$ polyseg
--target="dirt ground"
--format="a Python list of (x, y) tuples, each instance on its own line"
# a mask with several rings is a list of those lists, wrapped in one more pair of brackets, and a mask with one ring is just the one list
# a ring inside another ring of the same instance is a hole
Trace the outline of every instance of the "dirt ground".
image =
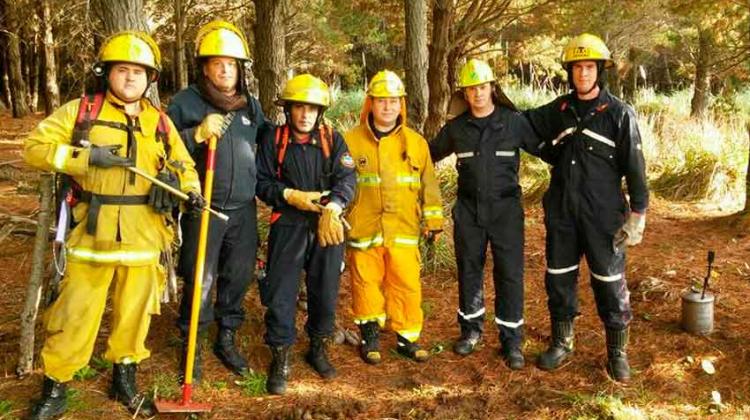
[[(328, 382), (318, 378), (302, 359), (308, 340), (303, 336), (295, 347), (290, 386), (286, 397), (253, 396), (253, 381), (238, 382), (208, 350), (204, 357), (204, 381), (194, 399), (214, 405), (211, 413), (202, 417), (213, 419), (261, 418), (334, 419), (364, 418), (445, 419), (522, 418), (750, 418), (750, 306), (750, 240), (747, 222), (716, 206), (672, 203), (654, 199), (643, 244), (629, 251), (627, 273), (634, 313), (629, 354), (634, 376), (626, 387), (610, 381), (605, 372), (604, 332), (597, 316), (585, 268), (580, 287), (581, 316), (576, 323), (576, 352), (560, 370), (548, 374), (534, 367), (533, 361), (549, 339), (549, 324), (544, 287), (544, 229), (539, 205), (527, 205), (526, 286), (526, 369), (512, 373), (497, 356), (498, 338), (491, 323), (494, 293), (489, 275), (485, 281), (488, 309), (485, 340), (477, 353), (462, 359), (449, 350), (459, 331), (456, 322), (457, 292), (455, 274), (444, 271), (423, 277), (425, 327), (421, 342), (435, 354), (427, 364), (415, 364), (394, 353), (395, 337), (387, 333), (383, 341), (385, 360), (379, 367), (362, 364), (354, 347), (346, 344), (332, 347), (332, 357), (340, 376)], [(16, 379), (19, 319), (31, 264), (33, 237), (21, 230), (5, 238), (0, 247), (0, 418), (22, 418), (40, 389), (42, 371), (39, 367), (27, 378)], [(39, 119), (40, 115), (17, 121), (0, 114), (0, 212), (33, 217), (39, 206), (35, 189), (37, 174), (20, 162), (23, 136)], [(141, 364), (138, 380), (142, 389), (158, 388), (159, 395), (176, 396), (178, 337), (175, 327), (176, 303), (162, 305), (162, 315), (154, 318), (148, 344), (153, 356)], [(66, 419), (129, 418), (125, 408), (106, 399), (111, 373), (101, 362), (109, 321), (106, 313), (88, 376), (72, 382), (71, 405)], [(693, 282), (706, 276), (706, 251), (716, 250), (716, 275), (711, 288), (717, 294), (715, 332), (707, 337), (692, 336), (680, 330), (680, 294)], [(240, 331), (240, 345), (255, 372), (264, 373), (271, 355), (262, 342), (263, 320), (257, 289), (253, 284), (246, 300), (247, 320)], [(341, 326), (352, 328), (348, 276), (343, 277), (338, 315)], [(716, 371), (711, 375), (701, 367), (704, 361), (711, 361)], [(721, 394), (721, 404), (712, 401), (712, 390)], [(305, 314), (299, 312), (297, 321), (301, 332)]]

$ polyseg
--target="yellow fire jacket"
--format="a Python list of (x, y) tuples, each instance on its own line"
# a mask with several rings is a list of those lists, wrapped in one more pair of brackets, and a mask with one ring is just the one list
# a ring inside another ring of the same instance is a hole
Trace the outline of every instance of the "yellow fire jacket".
[[(85, 261), (93, 263), (138, 266), (158, 263), (160, 251), (167, 250), (172, 241), (174, 233), (168, 216), (155, 212), (148, 204), (128, 205), (102, 204), (99, 212), (94, 236), (85, 232), (89, 203), (79, 202), (72, 210), (73, 219), (77, 224), (67, 239), (67, 256), (72, 261)], [(139, 176), (131, 177), (131, 172), (122, 167), (105, 168), (89, 166), (90, 148), (72, 146), (71, 141), (79, 107), (80, 100), (73, 100), (64, 105), (38, 125), (25, 141), (24, 157), (27, 163), (41, 170), (70, 174), (84, 191), (99, 195), (140, 196), (148, 195), (152, 183)], [(200, 192), (199, 179), (192, 160), (171, 121), (169, 121), (168, 148), (156, 136), (160, 113), (147, 99), (141, 100), (141, 113), (136, 117), (127, 117), (119, 100), (108, 92), (100, 112), (89, 132), (88, 141), (93, 145), (122, 145), (118, 153), (122, 156), (127, 154), (128, 130), (133, 131), (136, 166), (155, 177), (166, 162), (181, 169), (176, 171), (183, 192)]]
[[(349, 233), (348, 245), (359, 250), (375, 246), (392, 247), (396, 246), (417, 247), (421, 230), (442, 230), (443, 218), (439, 185), (435, 176), (427, 142), (421, 135), (402, 124), (389, 134), (377, 140), (368, 123), (370, 104), (369, 97), (365, 103), (360, 124), (345, 134), (345, 138), (356, 167), (357, 177), (357, 191), (353, 203), (349, 208), (347, 217), (352, 227)], [(402, 112), (401, 122), (406, 120)]]

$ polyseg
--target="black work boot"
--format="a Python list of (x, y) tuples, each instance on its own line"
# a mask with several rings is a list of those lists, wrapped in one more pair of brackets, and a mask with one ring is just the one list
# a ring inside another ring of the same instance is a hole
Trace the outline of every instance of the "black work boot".
[(246, 359), (241, 355), (234, 342), (235, 334), (235, 330), (224, 328), (220, 328), (216, 341), (213, 347), (213, 352), (226, 368), (238, 375), (244, 375), (249, 371)]
[(331, 365), (326, 352), (328, 344), (328, 339), (323, 337), (310, 337), (310, 346), (309, 351), (305, 354), (305, 359), (322, 378), (326, 379), (330, 379), (336, 376), (337, 373), (335, 368)]
[(417, 343), (409, 341), (409, 340), (397, 334), (397, 349), (398, 353), (413, 360), (417, 362), (426, 362), (429, 358), (429, 353), (425, 350), (420, 348), (420, 347)]
[(501, 345), (500, 354), (505, 361), (506, 365), (512, 370), (518, 370), (522, 369), (525, 365), (525, 360), (521, 349), (519, 344), (505, 343)]
[(67, 387), (66, 383), (62, 383), (45, 376), (43, 383), (42, 397), (34, 406), (31, 412), (30, 419), (35, 420), (41, 420), (54, 419), (60, 416), (66, 411), (67, 405), (67, 399), (66, 395)]
[(476, 347), (481, 340), (481, 333), (473, 330), (463, 331), (458, 341), (455, 342), (453, 346), (453, 350), (457, 355), (465, 356), (473, 353)]
[(552, 321), (552, 333), (551, 342), (549, 348), (540, 355), (537, 363), (539, 368), (543, 370), (553, 370), (559, 367), (573, 350), (573, 345), (574, 337), (573, 330), (574, 322), (572, 321)]
[(290, 373), (290, 367), (289, 363), (290, 349), (290, 345), (283, 345), (281, 346), (271, 346), (272, 360), (269, 368), (266, 386), (269, 393), (276, 395), (283, 395), (286, 391), (287, 383)]
[(379, 347), (379, 341), (380, 327), (376, 321), (371, 321), (360, 325), (359, 326), (361, 337), (360, 356), (366, 363), (374, 365), (381, 363), (381, 356)]
[(630, 378), (630, 368), (628, 363), (626, 350), (629, 337), (629, 330), (626, 328), (621, 330), (606, 329), (606, 341), (608, 358), (607, 367), (607, 371), (613, 380), (620, 382), (627, 382)]
[[(196, 344), (193, 367), (192, 382), (193, 385), (200, 385), (202, 378), (202, 342), (200, 334), (196, 340)], [(188, 343), (187, 335), (183, 335), (182, 348), (180, 359), (180, 371), (178, 377), (181, 384), (184, 383), (186, 372), (187, 363)]]
[(138, 414), (144, 417), (152, 417), (155, 413), (155, 409), (152, 401), (142, 394), (138, 392), (135, 377), (137, 366), (135, 363), (125, 364), (116, 364), (113, 365), (112, 384), (109, 397), (124, 404), (131, 414)]

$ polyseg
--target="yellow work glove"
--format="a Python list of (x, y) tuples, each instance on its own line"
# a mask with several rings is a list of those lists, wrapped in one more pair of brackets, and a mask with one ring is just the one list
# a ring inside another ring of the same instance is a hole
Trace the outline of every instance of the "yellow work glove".
[(288, 188), (283, 191), (284, 199), (292, 206), (300, 210), (321, 213), (321, 207), (313, 202), (320, 199), (323, 193), (315, 191), (307, 192)]
[(338, 245), (344, 242), (344, 228), (340, 218), (343, 209), (337, 204), (333, 202), (329, 202), (323, 209), (318, 225), (318, 239), (321, 247), (332, 246)]
[(202, 143), (207, 141), (212, 136), (220, 137), (222, 133), (222, 127), (224, 119), (222, 115), (213, 113), (215, 114), (208, 114), (201, 123), (195, 130), (194, 138), (197, 143)]

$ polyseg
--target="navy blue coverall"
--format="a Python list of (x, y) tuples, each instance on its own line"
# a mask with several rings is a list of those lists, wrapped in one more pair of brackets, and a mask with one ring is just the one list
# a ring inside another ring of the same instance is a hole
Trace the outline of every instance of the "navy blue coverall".
[(283, 196), (283, 190), (289, 188), (304, 191), (330, 191), (329, 199), (344, 208), (353, 200), (356, 181), (354, 164), (342, 136), (334, 130), (329, 144), (330, 155), (327, 159), (324, 154), (319, 130), (314, 130), (307, 141), (301, 142), (293, 138), (289, 128), (289, 139), (279, 175), (278, 171), (278, 151), (276, 145), (276, 130), (283, 130), (283, 126), (266, 133), (261, 140), (258, 157), (258, 197), (273, 208), (269, 240), (266, 277), (259, 282), (262, 303), (266, 308), (265, 320), (266, 326), (265, 342), (270, 346), (291, 345), (296, 341), (295, 317), (300, 275), (305, 270), (308, 304), (308, 317), (305, 329), (309, 337), (327, 337), (333, 333), (344, 251), (344, 245), (321, 247), (318, 242), (317, 231), (319, 213), (302, 211), (287, 204)]
[(574, 94), (564, 95), (544, 106), (527, 112), (527, 116), (542, 140), (540, 151), (541, 157), (552, 165), (551, 183), (543, 199), (545, 214), (547, 268), (545, 282), (552, 321), (570, 321), (578, 315), (577, 284), (580, 257), (585, 254), (589, 268), (598, 313), (606, 328), (616, 330), (626, 329), (632, 317), (625, 275), (625, 249), (613, 247), (613, 238), (625, 222), (628, 211), (628, 202), (623, 192), (622, 180), (624, 176), (630, 197), (630, 210), (644, 214), (648, 205), (648, 190), (640, 136), (634, 110), (603, 88), (598, 97), (589, 103), (577, 99)]
[(459, 306), (457, 318), (463, 334), (474, 332), (482, 333), (485, 310), (483, 287), (483, 273), (488, 243), (493, 257), (493, 278), (495, 290), (495, 322), (499, 328), (501, 344), (505, 347), (518, 347), (523, 339), (524, 274), (524, 215), (518, 176), (521, 149), (531, 153), (537, 153), (538, 147), (537, 137), (526, 119), (520, 113), (497, 104), (493, 113), (483, 118), (476, 118), (468, 111), (449, 121), (430, 144), (431, 157), (435, 163), (454, 153), (457, 158), (458, 184), (457, 199), (452, 212), (459, 287)]

